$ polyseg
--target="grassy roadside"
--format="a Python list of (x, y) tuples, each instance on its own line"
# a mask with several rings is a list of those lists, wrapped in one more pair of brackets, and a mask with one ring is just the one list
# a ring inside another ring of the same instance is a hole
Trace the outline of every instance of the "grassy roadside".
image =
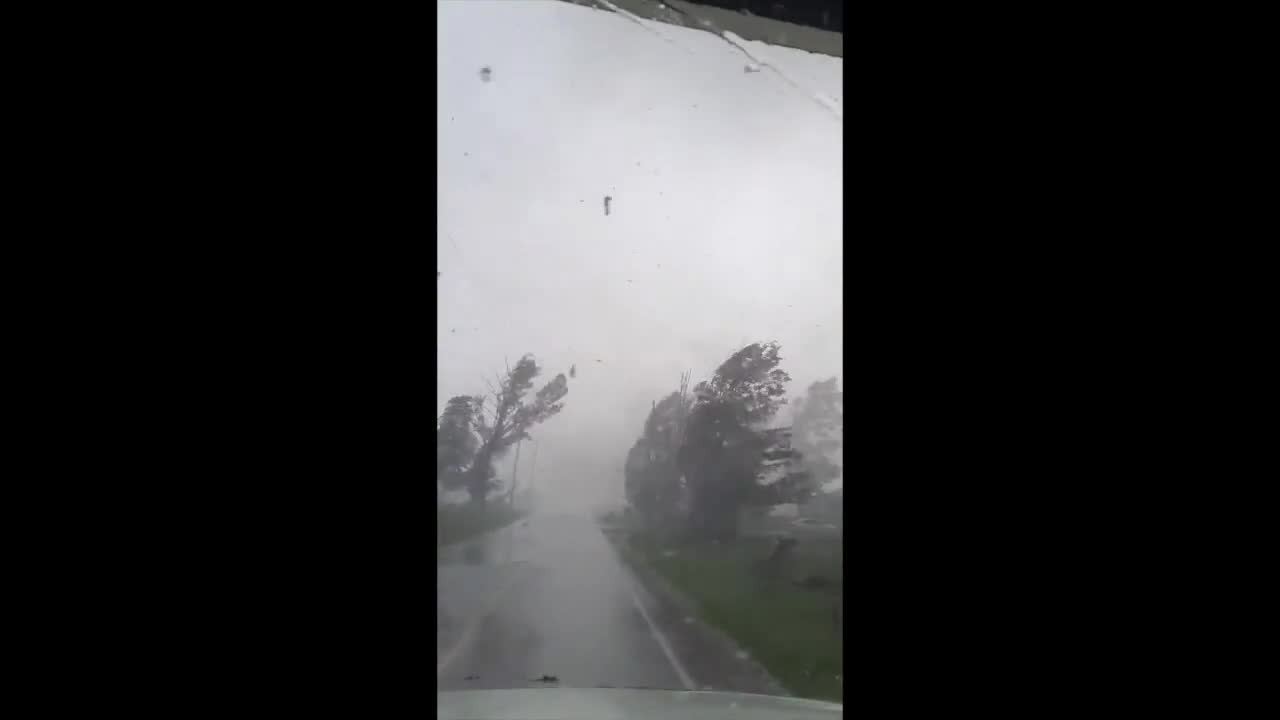
[(839, 539), (801, 541), (788, 565), (775, 577), (759, 571), (759, 562), (770, 554), (771, 541), (764, 538), (744, 538), (732, 543), (668, 546), (644, 537), (633, 536), (627, 541), (632, 553), (696, 603), (703, 620), (728, 634), (790, 692), (802, 697), (843, 702), (842, 627), (835, 622), (834, 610), (841, 605), (840, 591), (808, 589), (795, 581), (818, 574), (834, 580), (842, 587), (842, 551)]
[(438, 548), (509, 525), (525, 514), (501, 502), (490, 502), (482, 510), (469, 504), (456, 506), (437, 506)]

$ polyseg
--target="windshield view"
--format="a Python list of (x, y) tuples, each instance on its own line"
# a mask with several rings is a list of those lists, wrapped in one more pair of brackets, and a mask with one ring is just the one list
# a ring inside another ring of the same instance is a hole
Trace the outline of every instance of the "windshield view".
[(843, 595), (842, 28), (821, 3), (807, 3), (804, 16), (724, 2), (446, 0), (438, 4), (437, 453), (437, 680), (440, 714), (464, 717), (792, 717), (839, 711), (843, 698)]

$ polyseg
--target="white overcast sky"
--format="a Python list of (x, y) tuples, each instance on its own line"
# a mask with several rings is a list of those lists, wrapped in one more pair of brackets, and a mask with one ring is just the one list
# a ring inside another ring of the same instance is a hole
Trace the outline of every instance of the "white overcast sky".
[[(622, 463), (653, 401), (676, 389), (681, 371), (692, 370), (695, 384), (740, 346), (756, 340), (780, 342), (794, 397), (813, 381), (840, 374), (842, 362), (842, 59), (750, 43), (752, 54), (785, 72), (745, 72), (748, 57), (712, 32), (634, 21), (620, 15), (551, 0), (449, 0), (438, 5), (438, 350), (437, 415), (451, 395), (484, 393), (484, 380), (527, 351), (545, 368), (539, 384), (577, 364), (563, 413), (536, 429), (539, 500), (560, 507), (585, 508), (622, 498)], [(526, 442), (521, 461), (522, 485), (528, 477), (531, 449)], [(611, 216), (604, 216), (603, 196), (612, 195)], [(509, 479), (510, 457), (501, 475)]]

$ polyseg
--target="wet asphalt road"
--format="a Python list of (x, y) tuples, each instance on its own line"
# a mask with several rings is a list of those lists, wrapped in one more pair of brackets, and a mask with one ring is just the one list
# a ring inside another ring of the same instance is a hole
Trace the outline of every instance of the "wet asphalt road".
[[(538, 515), (477, 540), (453, 546), (437, 554), (438, 645), (437, 680), (439, 690), (538, 687), (633, 687), (687, 689), (688, 677), (663, 648), (669, 640), (651, 625), (640, 605), (650, 602), (594, 522), (589, 517)], [(556, 683), (538, 681), (545, 676), (555, 677)]]

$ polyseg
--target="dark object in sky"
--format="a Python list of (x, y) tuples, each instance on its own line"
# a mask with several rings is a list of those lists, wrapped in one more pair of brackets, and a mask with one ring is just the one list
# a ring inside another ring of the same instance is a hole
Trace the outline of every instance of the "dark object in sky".
[(488, 66), (484, 66), (480, 71), (480, 76), (483, 82), (490, 82), (492, 75), (492, 69)]
[(610, 215), (611, 200), (612, 200), (611, 196), (606, 195), (604, 198), (604, 211), (606, 216)]
[(539, 678), (535, 678), (530, 681), (532, 682), (541, 682), (546, 683), (559, 682), (557, 676), (544, 675)]
[(569, 377), (571, 378), (575, 378), (576, 376), (576, 364), (572, 365), (569, 371)]

